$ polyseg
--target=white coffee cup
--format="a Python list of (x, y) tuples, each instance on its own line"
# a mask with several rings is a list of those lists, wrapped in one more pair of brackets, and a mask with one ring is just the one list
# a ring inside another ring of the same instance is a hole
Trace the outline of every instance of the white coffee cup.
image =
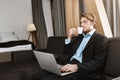
[(82, 34), (83, 28), (81, 27), (79, 27), (77, 28), (78, 34)]

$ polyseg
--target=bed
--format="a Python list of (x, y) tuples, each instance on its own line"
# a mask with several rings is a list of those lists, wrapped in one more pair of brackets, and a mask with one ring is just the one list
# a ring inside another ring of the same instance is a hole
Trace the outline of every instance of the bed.
[(5, 52), (19, 51), (27, 50), (31, 50), (35, 48), (34, 47), (33, 43), (27, 40), (17, 40), (15, 41), (11, 41), (0, 43), (0, 53)]
[(17, 51), (22, 51), (33, 50), (34, 48), (34, 47), (33, 43), (27, 40), (19, 40), (16, 35), (12, 32), (0, 32), (0, 62), (12, 61), (11, 60), (11, 53)]

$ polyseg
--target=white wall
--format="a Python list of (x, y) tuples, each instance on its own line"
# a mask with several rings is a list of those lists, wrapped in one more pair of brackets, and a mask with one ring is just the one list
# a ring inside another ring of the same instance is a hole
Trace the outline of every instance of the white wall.
[(32, 11), (31, 4), (31, 0), (0, 0), (0, 31), (5, 31), (3, 30), (10, 31), (14, 31), (15, 33), (19, 38), (20, 39), (27, 39), (28, 35), (28, 32), (26, 30), (28, 24), (31, 23), (32, 23)]
[(43, 11), (45, 19), (47, 32), (48, 37), (51, 36), (55, 35), (53, 33), (53, 26), (52, 22), (51, 9), (50, 0), (42, 0), (42, 5), (43, 3), (42, 7), (43, 5)]

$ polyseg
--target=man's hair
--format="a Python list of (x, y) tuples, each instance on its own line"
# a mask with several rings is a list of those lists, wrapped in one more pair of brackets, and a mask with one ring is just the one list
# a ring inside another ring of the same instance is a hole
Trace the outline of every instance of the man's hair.
[[(85, 17), (86, 18), (92, 22), (95, 22), (96, 25), (96, 16), (92, 13), (83, 13), (80, 18), (81, 20), (81, 17)], [(95, 28), (96, 28), (95, 24), (94, 27)]]

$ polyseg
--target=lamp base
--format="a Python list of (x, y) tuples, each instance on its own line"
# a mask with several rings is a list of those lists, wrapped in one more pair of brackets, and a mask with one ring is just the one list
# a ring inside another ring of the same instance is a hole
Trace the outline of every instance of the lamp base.
[(36, 49), (38, 45), (37, 44), (37, 38), (35, 32), (35, 31), (31, 32), (30, 31), (28, 38), (29, 41), (31, 37), (32, 39), (32, 41)]

